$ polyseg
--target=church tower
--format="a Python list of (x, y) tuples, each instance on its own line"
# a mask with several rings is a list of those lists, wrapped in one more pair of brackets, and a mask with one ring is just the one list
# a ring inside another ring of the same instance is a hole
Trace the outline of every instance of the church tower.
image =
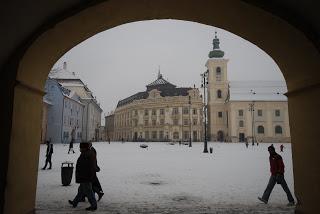
[(215, 141), (223, 141), (228, 138), (228, 114), (226, 104), (228, 94), (228, 90), (227, 67), (228, 59), (224, 59), (224, 52), (220, 49), (219, 44), (220, 44), (219, 39), (217, 36), (217, 32), (215, 32), (215, 36), (213, 40), (213, 50), (209, 54), (209, 58), (206, 63), (206, 65), (209, 74), (208, 79), (208, 135), (210, 140)]

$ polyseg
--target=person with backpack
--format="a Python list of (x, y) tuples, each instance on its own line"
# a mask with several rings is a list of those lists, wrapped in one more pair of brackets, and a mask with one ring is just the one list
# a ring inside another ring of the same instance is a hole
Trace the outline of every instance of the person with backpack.
[(295, 205), (295, 202), (293, 197), (284, 178), (284, 167), (285, 167), (281, 156), (275, 152), (275, 149), (273, 145), (272, 145), (268, 147), (269, 154), (270, 154), (269, 158), (271, 175), (269, 181), (269, 182), (264, 192), (262, 197), (258, 197), (259, 200), (266, 204), (267, 204), (271, 193), (275, 185), (276, 184), (280, 184), (287, 195), (287, 198), (289, 202), (286, 206), (291, 206)]

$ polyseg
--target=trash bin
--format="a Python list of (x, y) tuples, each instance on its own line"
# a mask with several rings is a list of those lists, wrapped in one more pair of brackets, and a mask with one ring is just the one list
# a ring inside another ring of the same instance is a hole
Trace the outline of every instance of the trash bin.
[(209, 149), (211, 154), (212, 152), (213, 154), (213, 148), (211, 147)]
[(63, 186), (67, 186), (70, 185), (72, 179), (73, 171), (73, 162), (65, 161), (67, 162), (63, 162), (61, 166), (61, 176), (62, 184)]

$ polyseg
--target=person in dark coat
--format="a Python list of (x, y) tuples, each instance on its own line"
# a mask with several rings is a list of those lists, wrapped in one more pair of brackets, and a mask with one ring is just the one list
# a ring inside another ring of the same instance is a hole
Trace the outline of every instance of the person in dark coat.
[(289, 203), (286, 205), (291, 206), (295, 205), (295, 202), (293, 197), (290, 191), (284, 178), (284, 164), (281, 156), (275, 152), (275, 149), (273, 145), (272, 145), (268, 147), (269, 154), (270, 154), (269, 158), (271, 175), (269, 182), (265, 191), (264, 192), (262, 197), (258, 197), (258, 199), (266, 204), (267, 204), (271, 193), (276, 183), (281, 185), (287, 196)]
[(73, 200), (69, 200), (69, 203), (75, 208), (80, 201), (85, 197), (87, 197), (89, 202), (91, 206), (85, 209), (91, 211), (98, 209), (97, 208), (97, 202), (95, 198), (94, 193), (92, 189), (92, 183), (94, 180), (95, 174), (97, 169), (96, 168), (96, 161), (94, 152), (90, 150), (89, 145), (89, 143), (80, 143), (80, 151), (81, 153), (77, 161), (76, 166), (76, 183), (80, 183), (77, 194)]
[[(103, 190), (102, 189), (101, 185), (97, 176), (95, 172), (95, 175), (93, 183), (92, 182), (93, 190), (96, 194), (97, 192), (98, 197), (98, 201), (102, 200), (101, 199), (104, 194)], [(100, 170), (100, 168), (97, 163), (97, 153), (95, 149), (92, 145), (92, 143), (89, 143), (89, 146), (90, 150), (94, 153), (96, 161), (96, 170), (97, 168), (96, 172), (99, 172)]]
[(50, 139), (46, 141), (47, 147), (46, 151), (46, 155), (45, 166), (41, 169), (44, 170), (45, 170), (49, 162), (49, 168), (47, 169), (51, 169), (52, 167), (52, 161), (51, 161), (53, 150), (53, 144), (51, 142), (51, 137)]
[(69, 148), (68, 153), (69, 154), (72, 149), (72, 151), (74, 154), (75, 152), (73, 148), (73, 144), (75, 140), (75, 129), (72, 129), (71, 134), (71, 140), (69, 144)]
[(282, 143), (280, 146), (280, 152), (283, 152), (284, 147)]

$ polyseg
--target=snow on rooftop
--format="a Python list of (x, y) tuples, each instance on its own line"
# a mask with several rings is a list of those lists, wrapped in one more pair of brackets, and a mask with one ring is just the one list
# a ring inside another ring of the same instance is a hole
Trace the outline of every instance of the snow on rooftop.
[(287, 91), (287, 88), (285, 82), (281, 81), (232, 81), (229, 83), (230, 97), (230, 101), (250, 101), (254, 100), (259, 101), (287, 101), (287, 97), (284, 95)]

